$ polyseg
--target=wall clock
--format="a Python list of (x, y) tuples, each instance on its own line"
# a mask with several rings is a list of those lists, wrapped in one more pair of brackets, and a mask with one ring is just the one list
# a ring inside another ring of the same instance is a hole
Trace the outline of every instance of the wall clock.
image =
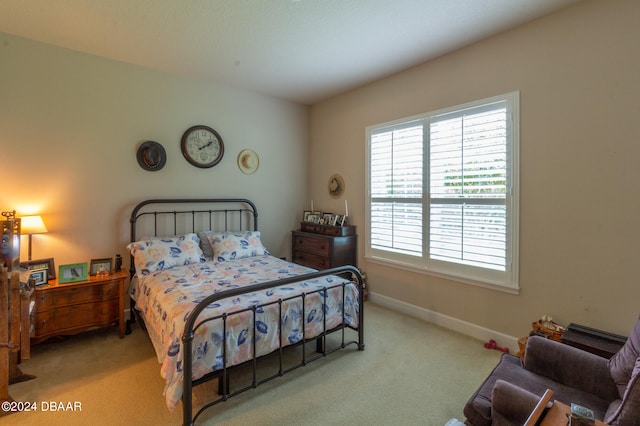
[(181, 151), (187, 161), (193, 165), (200, 168), (209, 168), (214, 166), (221, 161), (224, 154), (224, 145), (221, 136), (213, 129), (207, 126), (201, 125), (197, 125), (186, 130), (181, 139)]

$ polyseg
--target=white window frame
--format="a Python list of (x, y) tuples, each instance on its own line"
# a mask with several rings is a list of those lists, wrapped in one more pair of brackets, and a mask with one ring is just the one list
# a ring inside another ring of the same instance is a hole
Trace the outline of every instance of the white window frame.
[[(440, 110), (370, 126), (365, 129), (366, 151), (366, 173), (365, 258), (370, 261), (404, 269), (406, 269), (516, 294), (519, 292), (519, 155), (519, 93), (517, 91)], [(429, 169), (429, 125), (431, 120), (440, 116), (489, 105), (498, 102), (505, 103), (507, 112), (507, 183), (505, 203), (506, 215), (505, 270), (494, 270), (452, 262), (430, 259), (429, 248), (430, 202)], [(380, 129), (406, 125), (407, 123), (424, 121), (423, 144), (423, 194), (416, 201), (422, 203), (422, 241), (423, 247), (421, 255), (411, 255), (372, 247), (371, 238), (371, 207), (372, 203), (371, 172), (371, 138), (373, 133)]]

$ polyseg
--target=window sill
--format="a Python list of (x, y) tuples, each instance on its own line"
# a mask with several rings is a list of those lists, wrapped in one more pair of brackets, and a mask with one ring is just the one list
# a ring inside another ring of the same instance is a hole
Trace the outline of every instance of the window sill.
[(410, 264), (406, 263), (373, 256), (365, 256), (365, 259), (370, 262), (389, 267), (432, 276), (479, 287), (485, 288), (510, 294), (518, 295), (520, 291), (519, 287), (513, 287), (498, 283), (481, 281), (467, 277), (444, 273), (423, 268)]

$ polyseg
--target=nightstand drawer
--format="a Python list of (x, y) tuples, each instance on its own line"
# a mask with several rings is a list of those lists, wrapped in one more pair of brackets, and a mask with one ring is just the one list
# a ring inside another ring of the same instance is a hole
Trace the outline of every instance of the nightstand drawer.
[(301, 251), (294, 251), (293, 262), (301, 265), (316, 269), (326, 269), (330, 267), (330, 262), (329, 258)]
[(116, 280), (112, 282), (98, 285), (93, 285), (75, 286), (67, 288), (61, 287), (55, 291), (38, 294), (36, 294), (36, 308), (38, 312), (46, 310), (55, 307), (63, 306), (86, 302), (105, 300), (119, 297), (119, 284)]
[(297, 235), (295, 238), (295, 250), (302, 250), (320, 255), (325, 255), (325, 256), (329, 254), (329, 243), (326, 238), (318, 238), (311, 236), (307, 235), (303, 236)]
[(117, 322), (119, 318), (119, 305), (117, 300), (89, 303), (73, 305), (43, 312), (38, 312), (35, 317), (34, 326), (36, 336), (44, 336), (50, 333), (64, 333), (64, 329), (71, 329), (77, 327), (83, 327), (103, 325), (113, 322)]

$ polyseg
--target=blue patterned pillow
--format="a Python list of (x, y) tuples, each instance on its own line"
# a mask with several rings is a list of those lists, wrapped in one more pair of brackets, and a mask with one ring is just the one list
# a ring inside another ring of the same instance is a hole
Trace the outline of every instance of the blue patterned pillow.
[(178, 266), (202, 262), (206, 260), (202, 251), (199, 246), (199, 238), (193, 233), (185, 235), (170, 237), (153, 238), (131, 243), (126, 247), (134, 257), (134, 264), (138, 275), (143, 276), (158, 270), (168, 269)]
[(240, 232), (219, 232), (208, 235), (207, 239), (213, 250), (213, 259), (217, 261), (225, 261), (255, 256), (259, 256), (268, 255), (269, 253), (263, 245), (261, 241), (261, 235), (259, 231), (244, 231)]

